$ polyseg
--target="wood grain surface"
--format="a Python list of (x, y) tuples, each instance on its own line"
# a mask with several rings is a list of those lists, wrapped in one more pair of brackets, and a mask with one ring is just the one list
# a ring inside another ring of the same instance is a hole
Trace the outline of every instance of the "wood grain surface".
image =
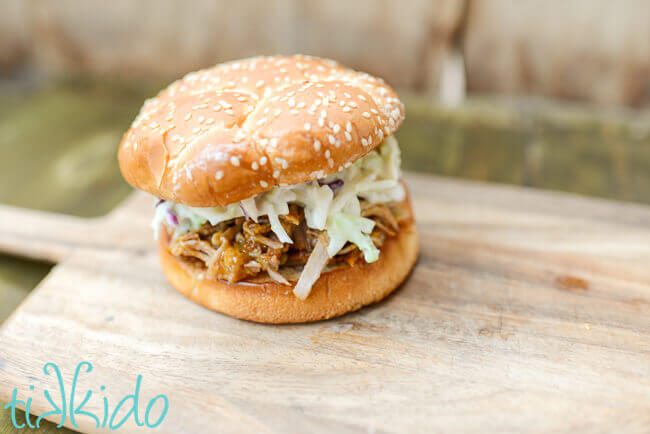
[[(137, 374), (142, 374), (142, 404), (161, 392), (170, 398), (170, 410), (159, 432), (375, 432), (649, 432), (650, 421), (650, 208), (515, 187), (494, 186), (422, 176), (407, 176), (422, 240), (419, 264), (402, 288), (383, 302), (335, 320), (298, 326), (267, 326), (231, 319), (196, 306), (170, 288), (161, 275), (149, 227), (152, 200), (137, 193), (106, 218), (86, 221), (0, 207), (0, 251), (60, 262), (0, 329), (0, 401), (8, 402), (15, 387), (26, 397), (34, 384), (32, 414), (50, 410), (41, 390), (57, 390), (54, 379), (42, 374), (45, 362), (57, 362), (69, 389), (75, 367), (82, 359), (93, 363), (94, 371), (80, 378), (78, 389), (95, 391), (85, 409), (102, 414), (102, 395), (112, 404), (134, 390)], [(81, 431), (98, 431), (90, 418), (78, 418)], [(16, 218), (33, 222), (31, 234), (16, 223)], [(123, 432), (149, 431), (130, 423)], [(39, 227), (53, 229), (47, 237), (38, 237)]]

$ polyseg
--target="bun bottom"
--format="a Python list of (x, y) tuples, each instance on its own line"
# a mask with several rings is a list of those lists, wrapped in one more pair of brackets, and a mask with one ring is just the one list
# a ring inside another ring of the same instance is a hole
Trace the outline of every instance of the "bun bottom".
[(382, 246), (379, 259), (371, 264), (363, 262), (353, 266), (343, 266), (322, 274), (312, 288), (310, 295), (303, 301), (293, 294), (292, 287), (274, 282), (254, 283), (239, 282), (233, 284), (223, 281), (217, 281), (202, 277), (205, 271), (202, 267), (172, 255), (168, 249), (169, 237), (164, 232), (159, 239), (159, 254), (164, 274), (174, 288), (193, 301), (207, 308), (237, 318), (263, 323), (302, 323), (327, 319), (342, 315), (381, 300), (397, 288), (406, 278), (416, 262), (418, 254), (418, 237), (414, 222), (411, 218), (401, 229), (397, 236), (388, 238)]

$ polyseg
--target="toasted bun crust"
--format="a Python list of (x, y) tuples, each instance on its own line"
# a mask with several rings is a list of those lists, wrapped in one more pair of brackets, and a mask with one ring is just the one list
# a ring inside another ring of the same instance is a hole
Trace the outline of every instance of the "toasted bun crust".
[(303, 301), (294, 295), (291, 287), (273, 282), (258, 284), (237, 283), (233, 284), (199, 277), (205, 270), (170, 254), (167, 247), (169, 239), (166, 235), (159, 240), (159, 254), (164, 274), (173, 287), (193, 301), (208, 308), (237, 318), (266, 323), (302, 323), (327, 319), (357, 310), (364, 306), (381, 300), (398, 287), (408, 275), (417, 260), (418, 252), (418, 239), (415, 225), (412, 219), (401, 230), (397, 236), (387, 239), (382, 247), (379, 259), (373, 263), (361, 262), (352, 267), (341, 267), (321, 275), (314, 285), (308, 298)]
[(119, 164), (124, 177), (132, 186), (164, 199), (192, 206), (223, 206), (255, 195), (270, 189), (275, 185), (300, 183), (336, 172), (369, 152), (397, 129), (404, 117), (403, 106), (394, 91), (381, 80), (366, 74), (347, 69), (332, 61), (299, 56), (289, 57), (261, 57), (232, 62), (189, 74), (146, 102), (122, 141), (118, 153)]

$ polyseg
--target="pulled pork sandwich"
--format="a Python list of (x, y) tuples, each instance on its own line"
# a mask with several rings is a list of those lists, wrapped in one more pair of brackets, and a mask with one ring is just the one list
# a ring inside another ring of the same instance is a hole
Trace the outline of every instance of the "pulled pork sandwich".
[(384, 298), (404, 280), (417, 259), (418, 243), (412, 212), (400, 174), (400, 150), (393, 134), (404, 118), (403, 106), (393, 90), (380, 79), (342, 67), (333, 61), (299, 56), (291, 57), (262, 57), (227, 63), (189, 74), (146, 102), (119, 147), (119, 164), (128, 183), (159, 198), (153, 220), (163, 272), (173, 287), (197, 303), (238, 318), (271, 323), (290, 323), (320, 320), (343, 314)]

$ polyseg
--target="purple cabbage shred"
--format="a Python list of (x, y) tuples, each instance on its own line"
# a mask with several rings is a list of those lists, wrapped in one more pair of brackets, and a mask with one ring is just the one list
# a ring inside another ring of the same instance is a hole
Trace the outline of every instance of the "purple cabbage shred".
[(317, 181), (320, 186), (327, 185), (334, 193), (344, 185), (344, 181), (341, 179), (336, 179), (331, 181), (327, 182), (320, 180)]
[(168, 221), (168, 222), (174, 226), (178, 226), (179, 222), (177, 216), (170, 211), (168, 210), (166, 210), (166, 214), (165, 214)]

